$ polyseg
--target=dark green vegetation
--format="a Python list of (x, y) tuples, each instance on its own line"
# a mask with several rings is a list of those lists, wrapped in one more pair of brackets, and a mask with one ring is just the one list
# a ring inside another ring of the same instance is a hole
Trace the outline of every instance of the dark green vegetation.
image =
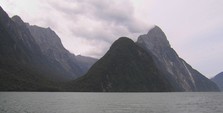
[(156, 67), (152, 58), (148, 53), (138, 46), (130, 39), (122, 37), (113, 43), (109, 51), (90, 69), (86, 75), (72, 82), (72, 91), (93, 91), (100, 92), (104, 91), (125, 92), (133, 92), (131, 91), (138, 92), (157, 92), (170, 91), (174, 91), (174, 90), (163, 74), (160, 73)]

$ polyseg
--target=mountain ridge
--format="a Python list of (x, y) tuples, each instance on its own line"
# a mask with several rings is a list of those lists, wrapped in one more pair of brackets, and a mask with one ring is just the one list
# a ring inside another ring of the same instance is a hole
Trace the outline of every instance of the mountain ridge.
[[(149, 31), (146, 35), (140, 35), (136, 43), (126, 37), (122, 37), (115, 41), (105, 55), (97, 62), (92, 67), (87, 74), (72, 82), (70, 88), (74, 90), (71, 91), (85, 91), (89, 92), (93, 91), (100, 92), (126, 92), (130, 91), (151, 92), (156, 91), (161, 92), (165, 91), (172, 92), (170, 91), (179, 92), (188, 92), (219, 91), (217, 85), (204, 76), (196, 70), (191, 67), (188, 63), (178, 56), (174, 49), (170, 45), (165, 34), (159, 27), (155, 26), (154, 28)], [(148, 81), (141, 84), (137, 82), (135, 83), (139, 86), (146, 89), (142, 89), (136, 90), (138, 87), (131, 84), (134, 80), (143, 81), (143, 79)], [(142, 79), (136, 79), (138, 75)], [(158, 87), (165, 84), (166, 87)], [(121, 78), (122, 75), (127, 78)], [(134, 86), (135, 90), (130, 88)], [(122, 85), (122, 82), (127, 83)], [(146, 85), (152, 85), (153, 87), (148, 86)], [(156, 82), (152, 81), (153, 78)], [(120, 81), (117, 83), (114, 81)], [(156, 85), (158, 81), (159, 85), (157, 85)], [(149, 76), (152, 78), (147, 78)], [(149, 67), (147, 64), (150, 64)], [(150, 70), (152, 67), (152, 71)]]
[(122, 37), (115, 41), (107, 52), (99, 61), (94, 64), (87, 74), (72, 82), (71, 81), (70, 87), (71, 91), (104, 92), (146, 92), (144, 91), (151, 92), (162, 92), (173, 91), (173, 90), (169, 83), (165, 79), (157, 70), (152, 60), (152, 57), (147, 53), (140, 47), (135, 44), (130, 38)]
[(49, 28), (43, 28), (36, 26), (30, 26), (29, 24), (25, 24), (27, 25), (27, 27), (34, 38), (35, 42), (36, 41), (40, 48), (42, 53), (47, 57), (55, 62), (56, 62), (62, 66), (69, 74), (70, 77), (68, 78), (69, 80), (74, 79), (84, 74), (84, 72), (80, 67), (76, 60), (75, 55), (70, 53), (69, 51), (64, 48), (60, 39), (56, 33)]
[[(10, 19), (6, 12), (0, 7), (0, 24), (1, 28), (0, 33), (0, 84), (0, 90), (3, 91), (23, 91), (27, 90), (31, 91), (40, 89), (46, 91), (44, 90), (49, 90), (49, 91), (57, 89), (57, 87), (55, 87), (51, 81), (48, 81), (48, 79), (44, 77), (44, 73), (46, 73), (46, 69), (45, 68), (49, 65), (43, 62), (48, 62), (43, 56), (40, 51), (40, 49), (34, 41), (34, 40), (30, 39), (31, 35), (27, 29), (22, 25), (16, 23)], [(47, 74), (51, 75), (54, 73), (48, 68)], [(57, 76), (57, 74), (54, 75)]]
[[(97, 59), (88, 59), (90, 57), (76, 56), (65, 49), (56, 33), (49, 28), (43, 28), (36, 26), (31, 26), (23, 21), (19, 16), (9, 17), (0, 6), (0, 89), (2, 91), (66, 91), (117, 92), (162, 92), (195, 91), (219, 91), (217, 85), (208, 79), (196, 70), (191, 67), (187, 62), (180, 58), (171, 46), (164, 32), (157, 26), (151, 29), (147, 34), (139, 36), (137, 43), (126, 37), (122, 37), (115, 41), (105, 55), (96, 62)], [(79, 78), (75, 80), (70, 81), (74, 75)], [(76, 76), (76, 75), (87, 73), (83, 76)], [(79, 70), (81, 72), (75, 72)]]
[(218, 89), (216, 85), (203, 75), (196, 70), (191, 67), (188, 63), (178, 56), (174, 49), (171, 47), (167, 38), (163, 31), (157, 26), (154, 27), (154, 28), (150, 30), (147, 34), (139, 36), (139, 37), (136, 43), (147, 51), (147, 52), (152, 54), (154, 61), (155, 59), (156, 65), (160, 71), (166, 74), (174, 87), (179, 91), (218, 91)]
[[(54, 57), (50, 57), (45, 54), (39, 43), (38, 44), (34, 37), (31, 33), (27, 26), (27, 23), (24, 23), (22, 19), (18, 16), (13, 16), (15, 17), (10, 18), (4, 10), (0, 6), (0, 26), (1, 24), (0, 33), (0, 90), (3, 91), (56, 91), (60, 91), (61, 85), (60, 87), (62, 81), (70, 80), (71, 73)], [(48, 29), (52, 34), (56, 35), (52, 30)], [(55, 37), (59, 39), (59, 44), (61, 44), (59, 37)], [(70, 66), (72, 62), (68, 61)], [(65, 52), (68, 53), (68, 51)]]

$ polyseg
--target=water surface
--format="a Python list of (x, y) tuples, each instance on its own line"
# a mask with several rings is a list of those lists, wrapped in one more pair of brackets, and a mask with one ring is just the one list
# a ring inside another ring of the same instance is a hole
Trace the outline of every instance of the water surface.
[(223, 113), (223, 93), (80, 93), (48, 92), (0, 92), (0, 113)]

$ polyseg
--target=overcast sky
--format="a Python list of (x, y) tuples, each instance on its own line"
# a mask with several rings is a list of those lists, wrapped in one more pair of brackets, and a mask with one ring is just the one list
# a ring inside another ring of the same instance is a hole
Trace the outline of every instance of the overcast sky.
[(145, 0), (1, 0), (0, 3), (1, 7), (10, 15), (8, 16), (18, 15), (26, 22), (30, 23), (32, 25), (37, 25), (43, 27), (49, 27), (57, 33), (61, 39), (65, 47), (71, 52), (77, 55), (79, 54), (99, 58), (104, 55), (114, 41), (122, 36), (127, 36), (136, 41), (139, 35), (146, 34), (153, 25), (158, 25), (165, 33), (172, 47), (177, 51), (178, 55), (190, 64), (196, 69), (209, 78), (223, 71), (223, 0)]

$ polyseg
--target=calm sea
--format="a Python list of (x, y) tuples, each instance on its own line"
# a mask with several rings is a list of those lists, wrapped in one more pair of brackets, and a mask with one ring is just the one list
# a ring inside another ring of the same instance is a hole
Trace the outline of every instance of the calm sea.
[(161, 93), (79, 93), (43, 92), (0, 92), (0, 113), (223, 113), (223, 93)]

